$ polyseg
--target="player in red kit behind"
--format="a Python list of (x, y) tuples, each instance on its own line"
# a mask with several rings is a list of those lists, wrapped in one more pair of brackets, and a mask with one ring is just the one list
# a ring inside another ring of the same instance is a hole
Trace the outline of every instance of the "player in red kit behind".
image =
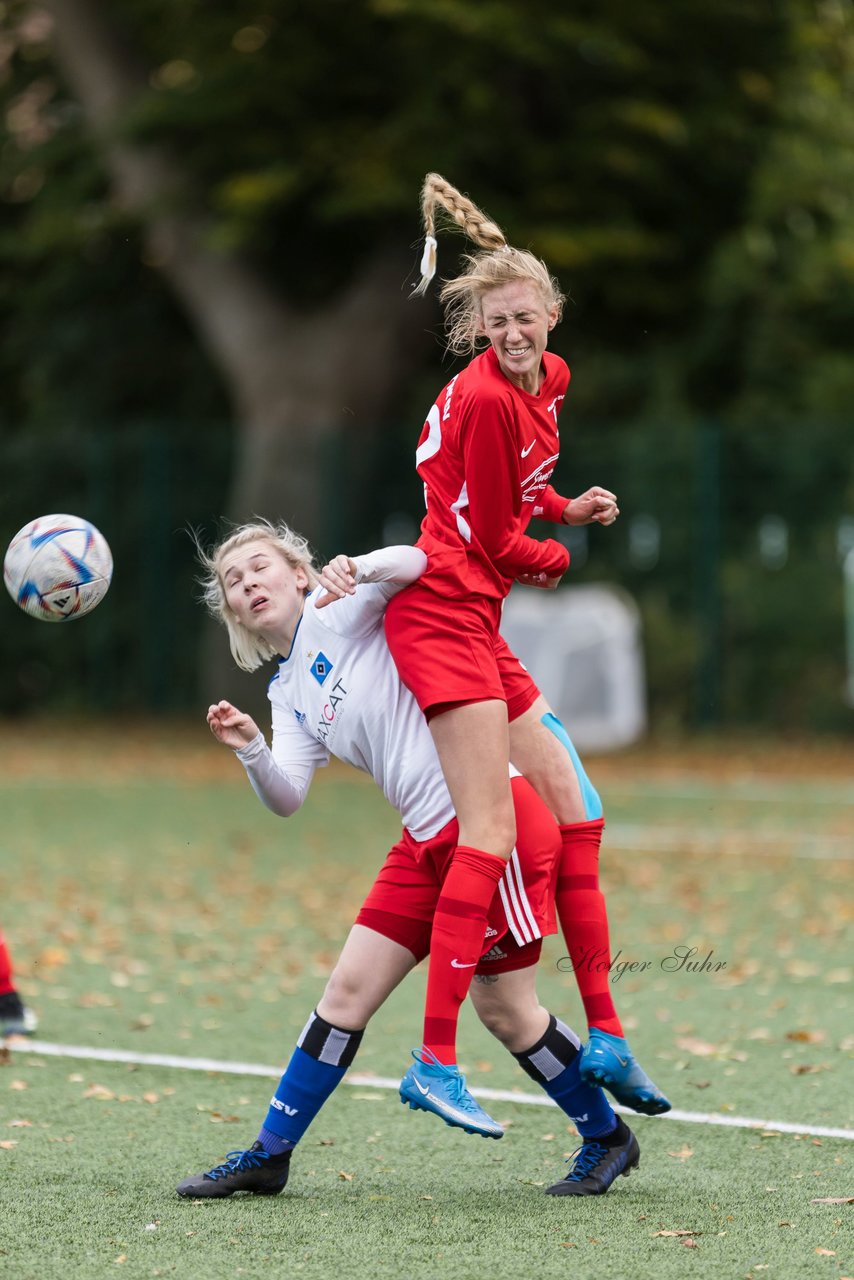
[(33, 1034), (37, 1027), (37, 1018), (33, 1011), (23, 1004), (14, 984), (10, 954), (1, 929), (0, 932), (0, 1038), (14, 1036)]
[(476, 245), (461, 275), (444, 283), (440, 296), (446, 308), (449, 351), (474, 357), (443, 390), (429, 413), (416, 451), (416, 466), (424, 485), (426, 511), (418, 544), (429, 557), (424, 575), (390, 602), (385, 620), (388, 643), (403, 680), (427, 717), (459, 823), (458, 844), (434, 915), (423, 1044), (407, 1077), (416, 1084), (455, 1063), (457, 1014), (469, 986), (489, 906), (515, 842), (515, 825), (508, 771), (509, 759), (527, 776), (559, 821), (563, 845), (557, 896), (558, 915), (572, 955), (590, 1029), (582, 1067), (589, 1080), (605, 1084), (626, 1105), (655, 1115), (671, 1106), (633, 1058), (611, 999), (607, 971), (578, 963), (584, 955), (610, 953), (606, 910), (598, 881), (598, 856), (603, 827), (602, 807), (563, 728), (498, 633), (502, 604), (514, 581), (545, 589), (554, 589), (569, 565), (569, 552), (556, 540), (537, 541), (525, 533), (532, 516), (573, 525), (612, 524), (619, 514), (616, 495), (597, 485), (571, 501), (559, 496), (549, 483), (559, 455), (558, 416), (571, 378), (565, 361), (546, 350), (549, 334), (561, 318), (564, 296), (545, 264), (529, 252), (511, 248), (499, 227), (439, 174), (428, 174), (421, 194), (426, 241), (419, 292), (424, 292), (435, 269), (435, 218), (438, 209)]

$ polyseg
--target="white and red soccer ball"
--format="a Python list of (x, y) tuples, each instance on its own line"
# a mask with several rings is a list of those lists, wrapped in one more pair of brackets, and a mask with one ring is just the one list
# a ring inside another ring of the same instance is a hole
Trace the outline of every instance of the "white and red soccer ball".
[(81, 617), (93, 610), (104, 596), (110, 584), (113, 568), (112, 553), (103, 535), (87, 520), (66, 514), (54, 514), (37, 518), (23, 527), (10, 542), (4, 561), (4, 582), (14, 601), (30, 616), (49, 622), (61, 622)]

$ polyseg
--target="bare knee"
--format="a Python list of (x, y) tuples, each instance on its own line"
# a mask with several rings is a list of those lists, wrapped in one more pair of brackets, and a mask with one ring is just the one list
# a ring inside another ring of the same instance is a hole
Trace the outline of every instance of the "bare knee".
[(512, 989), (512, 974), (505, 976), (503, 990), (501, 975), (476, 975), (471, 990), (471, 998), (481, 1022), (500, 1043), (512, 1053), (523, 1052), (537, 1042), (546, 1031), (549, 1019), (548, 1011), (540, 1004), (535, 993), (520, 993)]
[[(551, 714), (549, 706), (541, 695), (531, 708), (510, 725), (510, 750), (511, 760), (539, 794), (559, 823), (566, 824), (585, 821), (591, 814), (587, 812), (585, 801), (585, 787), (597, 806), (599, 800), (589, 783), (580, 761), (553, 729), (549, 728), (546, 721)], [(563, 734), (563, 727), (551, 716), (552, 721)]]
[(318, 1012), (322, 1017), (335, 1026), (350, 1030), (360, 1030), (364, 1028), (374, 1012), (362, 977), (354, 969), (338, 964), (329, 977), (326, 987), (317, 1007)]
[(508, 771), (509, 753), (509, 735), (506, 704), (500, 699), (487, 699), (451, 708), (430, 718), (430, 728), (459, 825), (459, 843), (505, 858), (509, 857), (516, 841), (515, 818)]
[(506, 1047), (513, 1038), (514, 1028), (514, 1010), (497, 1002), (487, 1001), (477, 1004), (478, 1017), (487, 1030)]
[(510, 857), (516, 842), (516, 823), (511, 802), (506, 813), (492, 812), (473, 815), (469, 818), (459, 817), (459, 844), (472, 848), (484, 851), (505, 859)]

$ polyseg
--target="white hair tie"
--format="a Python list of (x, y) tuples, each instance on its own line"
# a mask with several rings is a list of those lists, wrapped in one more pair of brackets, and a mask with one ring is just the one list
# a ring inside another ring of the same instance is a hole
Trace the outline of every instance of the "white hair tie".
[(436, 272), (436, 261), (437, 239), (431, 234), (426, 234), (424, 248), (420, 265), (421, 278), (414, 290), (415, 293), (423, 294)]

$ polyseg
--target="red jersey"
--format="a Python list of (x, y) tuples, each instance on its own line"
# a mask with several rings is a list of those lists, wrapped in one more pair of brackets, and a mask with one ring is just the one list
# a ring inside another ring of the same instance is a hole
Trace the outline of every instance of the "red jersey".
[(544, 572), (550, 577), (562, 575), (570, 563), (568, 550), (555, 540), (537, 541), (524, 534), (532, 516), (559, 521), (567, 500), (558, 497), (548, 483), (559, 455), (558, 414), (569, 383), (569, 369), (562, 359), (546, 351), (543, 357), (545, 378), (538, 396), (523, 391), (506, 378), (491, 347), (476, 357), (445, 387), (428, 415), (416, 453), (416, 467), (424, 483), (427, 510), (417, 545), (428, 554), (428, 568), (419, 582), (446, 597), (486, 596), (503, 599), (519, 575)]

